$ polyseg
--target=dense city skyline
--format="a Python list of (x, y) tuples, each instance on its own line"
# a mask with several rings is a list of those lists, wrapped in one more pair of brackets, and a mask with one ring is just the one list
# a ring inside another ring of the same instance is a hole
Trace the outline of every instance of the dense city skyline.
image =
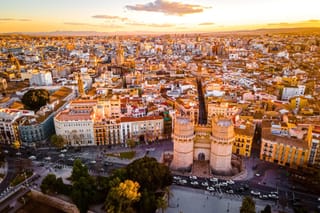
[(11, 1), (5, 1), (1, 3), (0, 14), (0, 32), (4, 33), (9, 32), (39, 32), (62, 31), (68, 30), (73, 31), (123, 32), (203, 32), (233, 30), (246, 30), (264, 28), (309, 27), (320, 27), (320, 15), (317, 10), (318, 1), (314, 0), (307, 0), (303, 1), (299, 0), (261, 1), (246, 0), (242, 1), (230, 0), (226, 1), (218, 0), (213, 1), (207, 0), (196, 1), (192, 0), (185, 1), (179, 0), (144, 0), (136, 1), (120, 0), (115, 2), (98, 0), (89, 1), (79, 1), (75, 2), (70, 0), (64, 1), (44, 1), (32, 0), (28, 1), (15, 0)]

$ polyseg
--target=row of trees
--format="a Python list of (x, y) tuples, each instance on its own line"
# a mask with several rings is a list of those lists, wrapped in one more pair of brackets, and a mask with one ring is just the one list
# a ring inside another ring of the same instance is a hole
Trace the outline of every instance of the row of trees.
[(64, 194), (72, 198), (73, 202), (77, 205), (81, 213), (87, 212), (88, 208), (92, 204), (104, 203), (106, 212), (111, 213), (115, 213), (119, 212), (123, 213), (128, 212), (132, 213), (137, 212), (153, 212), (158, 208), (166, 209), (167, 205), (167, 200), (164, 200), (164, 194), (168, 193), (168, 187), (172, 182), (172, 176), (168, 167), (162, 164), (158, 163), (156, 159), (148, 157), (144, 157), (133, 162), (126, 167), (117, 170), (109, 177), (93, 177), (89, 175), (87, 167), (78, 159), (74, 161), (72, 173), (70, 178), (72, 185), (64, 184), (61, 178), (56, 178), (56, 176), (52, 174), (47, 175), (40, 186), (43, 193), (55, 194), (56, 193)]

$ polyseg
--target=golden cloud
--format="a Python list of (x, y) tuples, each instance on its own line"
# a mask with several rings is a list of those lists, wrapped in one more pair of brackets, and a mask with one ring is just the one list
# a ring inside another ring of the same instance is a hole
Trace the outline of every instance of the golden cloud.
[(197, 13), (201, 13), (205, 10), (203, 9), (208, 9), (212, 7), (205, 7), (201, 5), (191, 4), (185, 4), (178, 2), (172, 2), (165, 0), (155, 0), (154, 2), (150, 2), (145, 4), (127, 5), (126, 8), (130, 10), (140, 11), (155, 12), (160, 12), (169, 15), (183, 16), (184, 15)]
[(153, 27), (157, 27), (161, 28), (161, 27), (163, 28), (172, 27), (176, 26), (173, 24), (165, 23), (161, 24), (151, 23), (144, 23), (134, 22), (130, 22), (132, 23), (127, 23), (127, 25), (136, 26), (140, 26)]
[(76, 22), (64, 22), (65, 25), (81, 26), (94, 27), (109, 28), (121, 28), (124, 26), (112, 24), (92, 24), (88, 23)]
[(31, 21), (31, 19), (27, 19), (23, 18), (22, 19), (12, 18), (0, 18), (0, 21)]
[(204, 22), (197, 25), (204, 26), (211, 25), (215, 25), (215, 23), (211, 22)]
[(125, 17), (116, 16), (104, 15), (95, 15), (93, 16), (91, 17), (93, 18), (100, 19), (111, 20), (115, 20), (126, 21), (129, 19)]
[(312, 20), (314, 19), (306, 21), (307, 22), (316, 23), (320, 22), (320, 20)]

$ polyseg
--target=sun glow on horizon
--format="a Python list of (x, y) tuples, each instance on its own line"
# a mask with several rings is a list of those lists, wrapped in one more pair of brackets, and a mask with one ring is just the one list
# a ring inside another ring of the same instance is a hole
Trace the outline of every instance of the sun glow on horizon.
[(63, 30), (78, 31), (93, 31), (110, 32), (133, 31), (166, 31), (170, 32), (177, 31), (213, 31), (229, 29), (245, 29), (283, 27), (320, 27), (320, 14), (318, 11), (320, 4), (317, 0), (271, 0), (267, 1), (257, 0), (245, 0), (241, 1), (235, 0), (204, 0), (200, 1), (190, 0), (142, 0), (135, 2), (127, 0), (120, 0), (110, 3), (98, 0), (86, 1), (79, 1), (75, 4), (73, 0), (58, 0), (53, 3), (48, 0), (44, 0), (40, 2), (36, 0), (30, 0), (27, 2), (20, 0), (12, 0), (3, 3), (0, 9), (0, 32), (42, 32)]

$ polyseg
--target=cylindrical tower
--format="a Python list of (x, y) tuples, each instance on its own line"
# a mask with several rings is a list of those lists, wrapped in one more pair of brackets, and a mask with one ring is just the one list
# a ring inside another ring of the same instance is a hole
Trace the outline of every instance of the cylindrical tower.
[(173, 149), (173, 160), (171, 164), (171, 168), (175, 170), (182, 169), (187, 169), (191, 168), (193, 161), (193, 153), (194, 145), (193, 141), (194, 137), (194, 126), (192, 122), (189, 118), (181, 117), (176, 117), (174, 122), (173, 139), (174, 146)]
[(231, 168), (232, 146), (234, 139), (234, 127), (231, 119), (223, 118), (216, 118), (212, 120), (212, 139), (211, 144), (210, 165), (213, 173), (220, 174), (227, 174), (231, 173)]

